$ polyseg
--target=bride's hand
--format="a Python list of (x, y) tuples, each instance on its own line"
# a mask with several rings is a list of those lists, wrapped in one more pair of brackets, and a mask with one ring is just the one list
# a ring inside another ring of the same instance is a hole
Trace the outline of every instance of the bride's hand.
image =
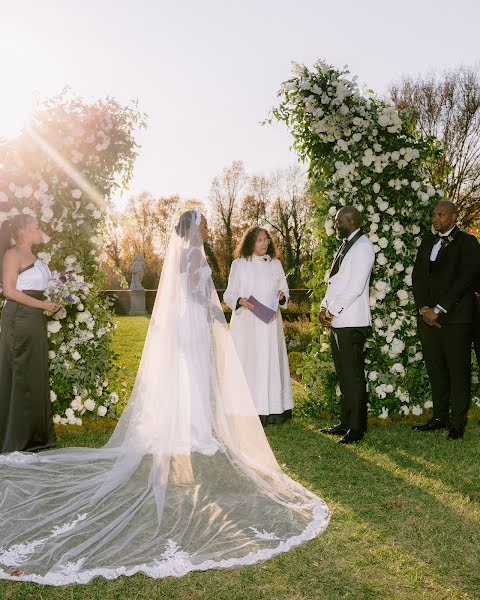
[(250, 310), (252, 310), (254, 309), (254, 305), (248, 301), (249, 300), (245, 298), (241, 298), (239, 301), (239, 303), (241, 306)]

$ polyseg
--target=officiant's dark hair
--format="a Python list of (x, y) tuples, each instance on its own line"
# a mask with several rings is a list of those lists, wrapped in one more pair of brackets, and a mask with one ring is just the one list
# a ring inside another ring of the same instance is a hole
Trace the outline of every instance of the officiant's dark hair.
[(261, 232), (265, 233), (269, 242), (266, 254), (273, 258), (277, 257), (278, 253), (273, 240), (269, 232), (264, 228), (257, 226), (251, 226), (244, 234), (235, 251), (235, 258), (251, 258), (254, 252), (255, 241)]
[(14, 216), (3, 221), (0, 228), (0, 282), (3, 274), (3, 257), (7, 250), (13, 247), (12, 240), (17, 240), (18, 238), (19, 232), (27, 227), (36, 219), (30, 215), (21, 213)]

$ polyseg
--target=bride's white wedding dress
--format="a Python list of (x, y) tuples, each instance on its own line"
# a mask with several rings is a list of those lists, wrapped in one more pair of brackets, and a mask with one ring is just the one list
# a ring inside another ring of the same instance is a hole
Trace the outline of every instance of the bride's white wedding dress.
[(87, 582), (99, 575), (109, 579), (141, 572), (151, 577), (179, 576), (192, 571), (252, 564), (278, 554), (316, 536), (328, 524), (329, 512), (324, 502), (282, 472), (266, 440), (228, 331), (205, 257), (197, 225), (199, 215), (193, 210), (182, 215), (170, 242), (143, 353), (132, 395), (108, 443), (102, 448), (65, 448), (35, 454), (15, 453), (0, 455), (0, 578), (31, 581), (52, 585)]

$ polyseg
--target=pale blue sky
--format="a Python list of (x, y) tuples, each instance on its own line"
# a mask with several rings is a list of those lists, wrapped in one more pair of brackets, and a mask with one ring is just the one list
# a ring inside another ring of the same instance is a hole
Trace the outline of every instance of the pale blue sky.
[(131, 183), (131, 192), (146, 190), (159, 195), (177, 194), (206, 200), (212, 178), (234, 159), (243, 159), (249, 172), (264, 173), (290, 165), (296, 159), (289, 151), (290, 137), (280, 125), (263, 127), (258, 123), (267, 116), (280, 83), (289, 76), (291, 60), (311, 65), (318, 57), (339, 66), (347, 64), (360, 81), (382, 94), (390, 82), (405, 73), (412, 74), (480, 61), (480, 2), (476, 0), (345, 0), (341, 2), (304, 0), (244, 0), (235, 3), (227, 0), (168, 1), (158, 0), (0, 0), (0, 59), (2, 83), (0, 102), (0, 136), (15, 132), (29, 108), (34, 90), (49, 96), (68, 83), (81, 95), (89, 99), (109, 94), (124, 102), (136, 97), (141, 110), (149, 114), (149, 128), (138, 138), (143, 147)]

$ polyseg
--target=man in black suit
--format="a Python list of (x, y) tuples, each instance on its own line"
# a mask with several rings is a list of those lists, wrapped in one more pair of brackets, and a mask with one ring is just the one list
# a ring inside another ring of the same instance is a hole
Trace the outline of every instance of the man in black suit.
[(480, 247), (475, 237), (456, 227), (457, 209), (454, 203), (445, 200), (438, 203), (433, 212), (433, 225), (438, 234), (430, 234), (422, 241), (417, 254), (412, 277), (414, 298), (418, 313), (418, 331), (432, 391), (433, 409), (433, 418), (425, 424), (414, 426), (415, 430), (424, 431), (448, 428), (448, 439), (458, 439), (463, 437), (471, 400), (471, 351), (476, 279), (480, 262)]

